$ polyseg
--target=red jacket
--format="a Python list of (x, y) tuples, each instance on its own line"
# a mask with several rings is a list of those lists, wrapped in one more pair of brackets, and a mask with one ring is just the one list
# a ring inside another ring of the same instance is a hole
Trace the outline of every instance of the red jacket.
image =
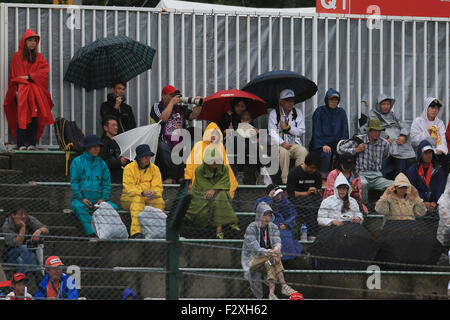
[[(38, 38), (37, 45), (39, 44), (40, 38), (33, 30), (29, 29), (24, 33), (19, 45), (19, 50), (13, 55), (8, 88), (4, 103), (4, 108), (10, 130), (11, 130), (14, 140), (17, 140), (17, 125), (21, 129), (26, 129), (27, 125), (31, 122), (33, 116), (37, 116), (38, 120), (37, 141), (39, 141), (45, 126), (55, 123), (51, 111), (53, 104), (48, 88), (48, 80), (49, 66), (42, 54), (36, 52), (36, 61), (31, 63), (23, 59), (23, 49), (27, 38), (34, 36)], [(27, 76), (28, 74), (31, 78), (32, 82), (22, 78), (18, 78), (18, 76)]]

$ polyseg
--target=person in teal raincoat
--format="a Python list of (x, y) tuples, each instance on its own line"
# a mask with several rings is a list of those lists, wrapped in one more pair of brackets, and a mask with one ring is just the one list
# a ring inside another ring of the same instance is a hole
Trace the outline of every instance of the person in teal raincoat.
[(99, 156), (100, 151), (102, 144), (99, 138), (95, 135), (90, 135), (85, 137), (84, 142), (85, 152), (73, 160), (70, 167), (70, 179), (73, 196), (71, 204), (71, 208), (81, 222), (86, 233), (90, 237), (95, 237), (95, 233), (91, 224), (92, 218), (90, 214), (90, 210), (95, 210), (95, 205), (105, 201), (112, 205), (116, 211), (118, 206), (109, 201), (111, 188), (111, 182), (110, 173), (107, 165)]
[(204, 163), (195, 169), (195, 180), (191, 192), (194, 196), (186, 214), (186, 219), (201, 227), (216, 227), (216, 232), (217, 238), (223, 238), (222, 225), (230, 224), (233, 229), (238, 231), (240, 230), (237, 224), (238, 219), (232, 207), (231, 198), (229, 193), (230, 185), (230, 181), (228, 169), (223, 163), (222, 157), (219, 151), (216, 147), (209, 147), (205, 150)]

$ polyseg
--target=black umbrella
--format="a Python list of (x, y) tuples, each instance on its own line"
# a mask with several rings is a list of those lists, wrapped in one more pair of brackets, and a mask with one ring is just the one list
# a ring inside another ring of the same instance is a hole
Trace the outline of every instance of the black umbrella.
[(64, 76), (64, 80), (74, 83), (89, 90), (108, 87), (112, 87), (116, 80), (127, 82), (139, 74), (151, 68), (155, 50), (151, 47), (126, 36), (121, 35), (112, 37), (102, 38), (78, 50), (73, 57)]
[(278, 105), (279, 95), (282, 90), (287, 89), (293, 90), (295, 94), (295, 103), (300, 103), (310, 98), (316, 94), (317, 90), (317, 85), (309, 79), (295, 72), (283, 70), (279, 70), (277, 71), (271, 71), (260, 75), (256, 77), (244, 86), (241, 90), (253, 93), (266, 101), (269, 107), (277, 107)]
[[(323, 228), (314, 242), (309, 251), (313, 257), (312, 260), (312, 267), (315, 269), (360, 270), (366, 270), (376, 255), (378, 250), (378, 244), (366, 228), (357, 223), (347, 222), (340, 226), (332, 226)], [(327, 259), (329, 258), (339, 258), (337, 259)], [(350, 261), (352, 260), (362, 260), (360, 261)]]
[[(405, 220), (401, 221), (390, 220), (386, 222), (378, 240), (380, 247), (376, 260), (388, 263), (382, 264), (382, 268), (388, 270), (420, 270), (425, 268), (414, 265), (435, 265), (439, 259), (442, 249), (441, 244), (437, 241), (436, 236), (429, 228), (424, 221)], [(389, 263), (411, 264), (413, 266), (390, 265)]]

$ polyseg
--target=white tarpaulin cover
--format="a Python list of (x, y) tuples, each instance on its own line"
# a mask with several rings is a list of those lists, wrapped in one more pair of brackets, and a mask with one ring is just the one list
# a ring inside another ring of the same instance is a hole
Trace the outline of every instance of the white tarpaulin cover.
[(183, 1), (171, 0), (161, 0), (155, 8), (163, 8), (169, 11), (180, 10), (194, 10), (196, 11), (201, 10), (218, 12), (241, 13), (269, 13), (274, 14), (283, 13), (287, 14), (306, 13), (316, 13), (316, 7), (304, 8), (264, 8), (244, 7), (240, 6), (218, 5), (203, 3)]
[(151, 160), (153, 164), (156, 156), (158, 144), (158, 140), (160, 129), (159, 122), (150, 125), (138, 127), (134, 129), (130, 130), (118, 135), (114, 138), (119, 146), (121, 150), (121, 155), (127, 158), (132, 161), (134, 160), (136, 154), (135, 151), (136, 147), (142, 144), (148, 144), (151, 150), (155, 155)]

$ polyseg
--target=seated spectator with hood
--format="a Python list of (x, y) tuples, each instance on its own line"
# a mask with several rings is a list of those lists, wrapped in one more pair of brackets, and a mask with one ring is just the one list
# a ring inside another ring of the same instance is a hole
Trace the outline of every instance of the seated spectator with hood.
[(327, 179), (326, 188), (323, 195), (323, 200), (330, 196), (334, 194), (334, 184), (338, 176), (342, 173), (350, 184), (351, 186), (351, 191), (350, 196), (354, 198), (358, 203), (362, 211), (366, 214), (368, 213), (368, 209), (362, 202), (362, 189), (361, 180), (360, 176), (356, 173), (355, 168), (356, 164), (354, 156), (349, 153), (344, 153), (336, 156), (335, 163), (335, 169), (329, 173)]
[(420, 198), (416, 188), (412, 185), (406, 176), (402, 173), (399, 173), (395, 179), (393, 185), (387, 188), (382, 196), (376, 203), (375, 210), (379, 213), (384, 215), (383, 225), (388, 220), (415, 220), (415, 217), (422, 216), (426, 213), (427, 209), (421, 198)]
[(138, 300), (138, 298), (135, 292), (130, 288), (126, 288), (122, 293), (121, 300)]
[(146, 238), (142, 232), (138, 216), (145, 208), (145, 206), (151, 206), (164, 211), (165, 203), (162, 197), (163, 189), (161, 174), (158, 166), (151, 162), (151, 158), (155, 155), (147, 144), (143, 144), (136, 147), (136, 153), (135, 160), (129, 164), (124, 168), (123, 179), (123, 189), (121, 197), (121, 204), (124, 209), (130, 211), (131, 219), (130, 238), (137, 239), (141, 239)]
[(412, 145), (419, 153), (419, 145), (423, 140), (427, 140), (435, 150), (436, 155), (439, 158), (448, 153), (448, 148), (445, 136), (446, 132), (445, 125), (439, 117), (439, 114), (442, 108), (441, 102), (437, 98), (429, 97), (425, 99), (424, 108), (421, 115), (414, 120), (411, 126), (411, 131), (410, 133)]
[(363, 217), (359, 209), (358, 204), (354, 198), (350, 197), (350, 193), (351, 187), (344, 175), (341, 172), (336, 179), (334, 186), (334, 194), (324, 199), (319, 209), (317, 221), (320, 226), (341, 226), (345, 222), (358, 223), (362, 224), (363, 220)]
[(275, 286), (277, 282), (281, 284), (281, 293), (289, 297), (297, 292), (286, 283), (283, 273), (284, 269), (281, 259), (282, 246), (279, 229), (273, 222), (275, 217), (272, 209), (266, 202), (261, 202), (256, 209), (255, 221), (248, 226), (245, 233), (241, 257), (241, 263), (244, 270), (244, 276), (250, 283), (250, 287), (254, 295), (259, 299), (263, 299), (262, 275), (266, 276), (269, 283), (269, 299), (274, 300), (279, 298), (275, 294)]
[(282, 245), (282, 255), (281, 260), (284, 262), (297, 258), (303, 252), (303, 248), (298, 239), (296, 232), (297, 227), (296, 223), (297, 213), (295, 208), (289, 200), (285, 198), (283, 191), (280, 187), (274, 184), (270, 184), (266, 189), (266, 196), (256, 200), (253, 211), (255, 212), (261, 202), (265, 202), (272, 207), (275, 218), (273, 222), (279, 228)]
[(417, 162), (407, 170), (406, 175), (411, 183), (417, 190), (427, 209), (428, 213), (436, 212), (438, 201), (445, 189), (446, 183), (446, 169), (440, 165), (435, 153), (432, 145), (428, 140), (424, 140), (418, 145), (417, 156)]
[(81, 222), (88, 237), (96, 237), (95, 233), (92, 227), (92, 217), (90, 212), (96, 209), (95, 205), (100, 205), (100, 203), (106, 201), (117, 211), (118, 206), (110, 201), (111, 181), (111, 176), (107, 164), (100, 157), (100, 150), (103, 145), (100, 140), (96, 135), (87, 135), (84, 140), (84, 144), (85, 152), (73, 160), (70, 167), (70, 180), (73, 197), (71, 203), (71, 208)]
[[(394, 169), (394, 176), (397, 176), (400, 172), (405, 173), (407, 168), (414, 163), (415, 157), (416, 155), (411, 144), (410, 129), (410, 125), (404, 122), (394, 113), (393, 108), (396, 100), (395, 99), (384, 94), (380, 94), (373, 108), (369, 114), (370, 118), (375, 118), (379, 119), (382, 127), (386, 129), (382, 132), (381, 137), (387, 140), (390, 145), (390, 157), (383, 161), (382, 168), (383, 177), (386, 177), (388, 167), (392, 166)], [(367, 126), (363, 126), (362, 129)]]
[(219, 128), (216, 123), (212, 122), (206, 127), (202, 137), (202, 141), (198, 141), (194, 146), (191, 151), (186, 161), (186, 165), (184, 179), (190, 181), (190, 189), (195, 181), (195, 171), (197, 167), (203, 164), (203, 158), (206, 150), (210, 145), (218, 149), (224, 164), (228, 169), (230, 184), (229, 194), (232, 199), (234, 198), (235, 190), (237, 189), (238, 183), (231, 167), (228, 160), (225, 148), (223, 144), (223, 137), (221, 132)]
[(336, 149), (337, 145), (340, 140), (349, 138), (349, 132), (347, 116), (345, 111), (343, 108), (338, 106), (340, 101), (340, 93), (331, 88), (326, 92), (325, 99), (325, 105), (319, 107), (314, 111), (312, 119), (312, 137), (309, 146), (310, 153), (314, 151), (319, 153), (321, 157), (321, 164), (319, 169), (324, 179), (330, 171), (333, 157), (336, 155)]
[(212, 145), (205, 150), (204, 159), (204, 163), (195, 169), (195, 179), (191, 191), (193, 198), (187, 211), (185, 218), (197, 225), (204, 228), (214, 227), (216, 232), (216, 237), (220, 239), (224, 239), (224, 233), (221, 226), (229, 224), (236, 231), (240, 230), (237, 223), (238, 219), (233, 209), (229, 192), (230, 188), (230, 183), (229, 170), (223, 162), (223, 158), (219, 149)]
[(102, 104), (100, 110), (101, 118), (103, 123), (104, 118), (109, 115), (115, 117), (118, 121), (118, 135), (126, 131), (136, 128), (136, 123), (134, 115), (131, 106), (125, 103), (126, 97), (125, 99), (126, 82), (116, 81), (114, 85), (111, 89), (111, 93), (107, 95), (107, 101)]

